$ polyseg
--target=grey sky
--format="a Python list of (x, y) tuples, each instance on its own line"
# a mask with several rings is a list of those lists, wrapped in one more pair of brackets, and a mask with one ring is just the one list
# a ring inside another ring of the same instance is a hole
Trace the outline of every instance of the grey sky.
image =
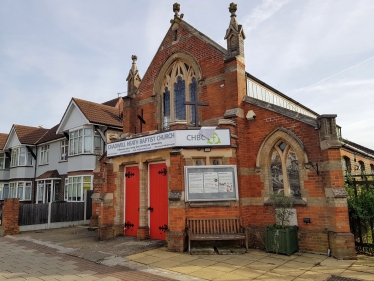
[[(138, 69), (143, 77), (173, 18), (172, 5), (175, 1), (74, 0), (54, 1), (0, 0), (0, 94), (1, 100), (0, 121), (0, 132), (9, 133), (12, 123), (49, 128), (59, 123), (72, 96), (100, 103), (117, 97), (117, 93), (126, 90), (126, 78), (131, 65), (131, 55), (138, 55)], [(338, 114), (337, 123), (342, 127), (343, 137), (374, 149), (374, 119), (372, 107), (374, 103), (374, 4), (373, 0), (341, 0), (337, 1), (315, 0), (235, 0), (238, 5), (237, 17), (247, 36), (245, 42), (246, 70), (261, 80), (320, 114)], [(228, 8), (230, 1), (213, 0), (205, 1), (180, 0), (181, 12), (185, 15), (184, 20), (220, 44), (226, 46), (223, 38), (230, 19)]]

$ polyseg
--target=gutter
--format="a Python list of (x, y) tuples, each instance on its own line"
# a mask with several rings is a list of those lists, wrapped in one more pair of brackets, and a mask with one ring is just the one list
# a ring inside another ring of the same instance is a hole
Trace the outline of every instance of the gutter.
[(373, 158), (374, 158), (374, 155), (368, 153), (352, 146), (343, 142), (340, 144), (344, 147), (346, 147), (352, 150), (354, 150), (354, 151), (366, 156)]

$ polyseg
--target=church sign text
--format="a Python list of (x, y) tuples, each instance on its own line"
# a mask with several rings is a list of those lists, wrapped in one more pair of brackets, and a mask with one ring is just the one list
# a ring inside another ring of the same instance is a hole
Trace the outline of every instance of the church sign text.
[(107, 144), (107, 156), (111, 157), (147, 151), (176, 147), (201, 147), (224, 146), (231, 146), (230, 129), (217, 129), (209, 139), (200, 134), (199, 135), (199, 130), (177, 130), (131, 139), (121, 141), (113, 143)]

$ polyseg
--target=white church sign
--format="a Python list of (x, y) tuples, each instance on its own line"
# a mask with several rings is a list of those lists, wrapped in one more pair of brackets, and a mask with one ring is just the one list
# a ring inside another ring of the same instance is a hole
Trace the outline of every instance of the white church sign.
[(113, 143), (107, 144), (107, 156), (110, 157), (129, 154), (160, 149), (176, 147), (202, 147), (225, 146), (231, 146), (231, 140), (229, 129), (216, 129), (211, 135), (210, 139), (201, 134), (201, 130), (178, 130), (140, 137), (138, 138), (130, 139)]

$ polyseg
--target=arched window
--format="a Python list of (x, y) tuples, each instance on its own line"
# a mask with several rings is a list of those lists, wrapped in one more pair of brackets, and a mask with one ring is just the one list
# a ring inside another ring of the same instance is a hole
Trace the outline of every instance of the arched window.
[(291, 195), (297, 197), (301, 197), (300, 186), (300, 177), (298, 160), (296, 154), (289, 145), (285, 142), (281, 140), (272, 148), (270, 155), (271, 159), (270, 163), (271, 185), (272, 191), (275, 193), (283, 193), (287, 195)]
[(345, 175), (350, 174), (351, 172), (351, 163), (350, 158), (346, 157), (345, 155), (342, 160), (343, 172), (344, 170)]
[(360, 172), (361, 174), (365, 174), (365, 165), (363, 161), (359, 161), (358, 164), (359, 162), (359, 166)]
[(194, 101), (198, 90), (195, 72), (192, 67), (180, 60), (176, 60), (166, 72), (166, 74), (163, 85), (163, 128), (168, 129), (172, 123), (194, 123), (194, 107), (184, 105), (184, 101)]

